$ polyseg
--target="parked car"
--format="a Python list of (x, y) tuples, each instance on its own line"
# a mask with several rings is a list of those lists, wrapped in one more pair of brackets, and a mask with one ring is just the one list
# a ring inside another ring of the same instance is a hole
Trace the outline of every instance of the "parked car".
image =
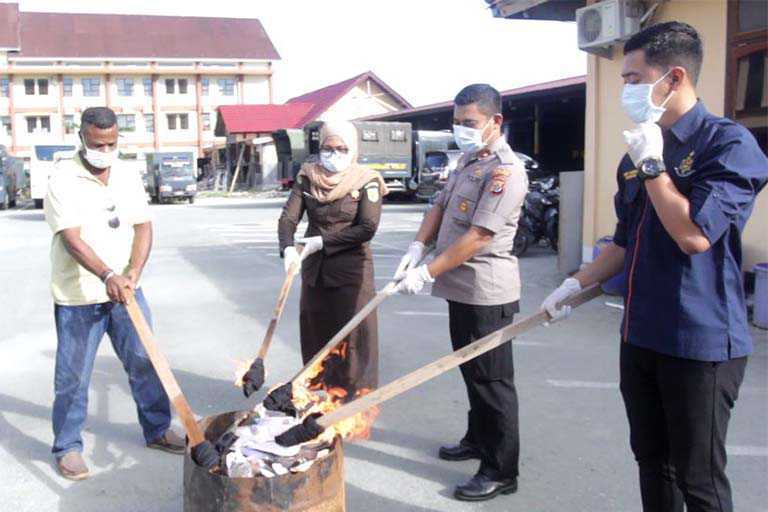
[(546, 178), (534, 179), (529, 182), (529, 191), (525, 199), (513, 245), (512, 253), (518, 257), (525, 253), (530, 246), (544, 240), (552, 249), (557, 250), (558, 242), (559, 214), (559, 179), (555, 176), (550, 176)]

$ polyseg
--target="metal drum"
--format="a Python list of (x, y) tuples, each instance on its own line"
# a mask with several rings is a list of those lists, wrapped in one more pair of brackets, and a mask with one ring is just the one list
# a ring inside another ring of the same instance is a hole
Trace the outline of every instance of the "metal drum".
[[(184, 462), (184, 512), (273, 512), (284, 511), (307, 512), (345, 512), (345, 489), (343, 476), (343, 449), (341, 438), (336, 438), (328, 455), (314, 463), (305, 473), (289, 473), (271, 478), (262, 477), (248, 478), (231, 478), (210, 473), (193, 462), (188, 447)], [(201, 419), (200, 425), (209, 441), (215, 442), (232, 422), (236, 412), (232, 412)]]

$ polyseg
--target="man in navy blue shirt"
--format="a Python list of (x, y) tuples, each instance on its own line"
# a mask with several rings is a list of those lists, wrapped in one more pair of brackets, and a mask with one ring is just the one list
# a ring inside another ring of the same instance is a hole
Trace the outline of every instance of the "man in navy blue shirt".
[(613, 241), (594, 262), (563, 283), (541, 305), (556, 320), (570, 313), (556, 304), (581, 289), (622, 272), (626, 278), (625, 311), (621, 327), (620, 384), (630, 426), (630, 443), (638, 464), (643, 508), (647, 512), (682, 512), (684, 504), (689, 512), (733, 510), (730, 486), (725, 473), (727, 428), (752, 346), (747, 320), (742, 278), (741, 234), (753, 208), (755, 197), (768, 181), (768, 160), (751, 134), (743, 126), (709, 113), (697, 97), (695, 88), (702, 62), (702, 43), (695, 29), (685, 23), (671, 22), (650, 26), (627, 41), (624, 48), (622, 107), (637, 126), (623, 134), (629, 149), (619, 166), (615, 207), (618, 220)]

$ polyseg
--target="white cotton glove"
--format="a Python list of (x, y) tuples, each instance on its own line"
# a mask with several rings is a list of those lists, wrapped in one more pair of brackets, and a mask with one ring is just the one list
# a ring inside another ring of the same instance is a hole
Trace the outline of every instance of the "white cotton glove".
[(540, 311), (546, 311), (550, 316), (550, 322), (554, 322), (565, 318), (570, 315), (572, 308), (569, 306), (564, 306), (558, 310), (557, 305), (564, 300), (577, 293), (582, 289), (580, 282), (574, 278), (566, 278), (560, 286), (551, 293), (542, 303), (540, 307)]
[(414, 295), (419, 293), (423, 288), (426, 283), (432, 283), (436, 280), (429, 273), (427, 265), (422, 265), (406, 271), (402, 279), (398, 284), (396, 292), (407, 295)]
[(394, 275), (394, 280), (402, 280), (405, 276), (406, 272), (416, 267), (423, 257), (426, 249), (425, 244), (419, 241), (413, 241), (410, 245), (406, 253), (402, 258), (398, 266)]
[(301, 254), (301, 259), (302, 261), (311, 255), (323, 249), (323, 241), (321, 236), (312, 236), (314, 237), (298, 238), (296, 239), (296, 243), (303, 245), (303, 248)]
[(648, 122), (637, 125), (634, 129), (622, 132), (628, 147), (628, 154), (636, 167), (644, 160), (648, 158), (662, 159), (664, 146), (662, 131), (658, 124), (652, 122)]
[(301, 257), (297, 249), (293, 246), (289, 246), (284, 249), (283, 253), (284, 259), (284, 269), (287, 275), (292, 265), (297, 264), (297, 272), (301, 267)]

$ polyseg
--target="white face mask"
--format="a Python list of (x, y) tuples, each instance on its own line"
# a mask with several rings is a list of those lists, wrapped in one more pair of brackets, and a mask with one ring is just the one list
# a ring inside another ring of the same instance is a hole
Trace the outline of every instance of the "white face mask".
[(481, 129), (467, 127), (462, 125), (453, 124), (453, 133), (455, 141), (460, 150), (466, 153), (475, 153), (483, 149), (486, 145), (483, 139), (483, 132), (493, 120), (492, 117)]
[(83, 140), (84, 156), (85, 160), (92, 166), (97, 169), (103, 169), (112, 168), (118, 157), (118, 152), (117, 148), (108, 152), (104, 152), (89, 148)]
[(668, 76), (671, 70), (666, 73), (658, 80), (651, 84), (625, 84), (622, 93), (622, 106), (625, 112), (632, 121), (638, 124), (649, 122), (657, 123), (660, 119), (666, 110), (665, 106), (674, 93), (674, 91), (671, 92), (660, 106), (654, 105), (652, 97), (654, 87)]
[(348, 153), (344, 154), (336, 151), (321, 151), (320, 153), (321, 163), (324, 168), (330, 172), (335, 173), (346, 170), (351, 165), (352, 155)]

